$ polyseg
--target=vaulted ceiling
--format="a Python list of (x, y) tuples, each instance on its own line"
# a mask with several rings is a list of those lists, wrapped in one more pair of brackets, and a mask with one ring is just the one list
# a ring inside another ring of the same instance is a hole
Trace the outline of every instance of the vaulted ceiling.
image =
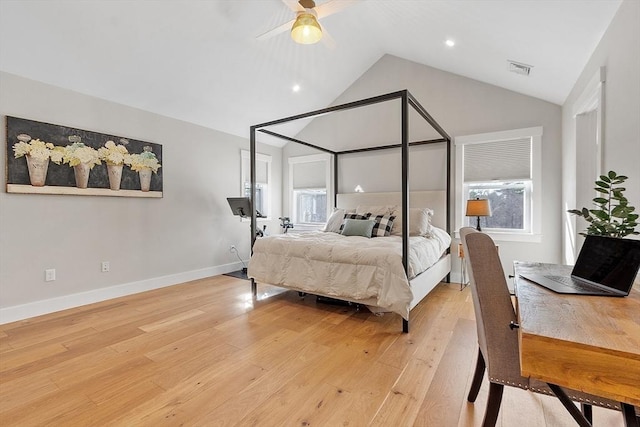
[[(309, 45), (295, 44), (286, 31), (261, 41), (255, 37), (294, 18), (294, 12), (281, 0), (29, 0), (0, 0), (0, 70), (247, 138), (250, 125), (327, 106), (386, 53), (559, 104), (562, 104), (618, 8), (622, 0), (361, 0), (319, 21), (333, 41)], [(529, 77), (509, 72), (508, 59), (534, 66)], [(444, 45), (447, 38), (455, 41), (455, 47)]]

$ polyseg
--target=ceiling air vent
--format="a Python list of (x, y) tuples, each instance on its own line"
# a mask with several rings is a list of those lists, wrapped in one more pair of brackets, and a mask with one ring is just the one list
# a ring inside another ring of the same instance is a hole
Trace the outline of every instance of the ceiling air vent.
[(533, 66), (509, 60), (508, 61), (508, 68), (511, 72), (527, 76), (530, 75), (531, 70)]

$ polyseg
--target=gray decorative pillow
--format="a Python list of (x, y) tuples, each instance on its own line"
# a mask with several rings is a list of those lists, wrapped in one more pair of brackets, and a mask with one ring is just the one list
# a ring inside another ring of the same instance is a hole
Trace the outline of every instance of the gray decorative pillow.
[(372, 230), (371, 237), (380, 237), (389, 236), (395, 220), (395, 216), (381, 215), (377, 215), (375, 218), (375, 224)]
[(360, 236), (370, 238), (374, 226), (376, 222), (375, 220), (361, 219), (345, 219), (344, 226), (341, 232), (342, 235), (349, 236)]
[(346, 213), (343, 218), (343, 221), (340, 227), (340, 232), (342, 231), (346, 220), (349, 219), (364, 220), (369, 219), (369, 218), (371, 214), (369, 213), (364, 214)]

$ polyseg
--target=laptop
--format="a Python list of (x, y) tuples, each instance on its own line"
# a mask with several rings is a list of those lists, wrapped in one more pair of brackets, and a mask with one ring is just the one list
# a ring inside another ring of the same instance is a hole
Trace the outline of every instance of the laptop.
[(614, 238), (610, 237), (587, 235), (574, 267), (570, 275), (554, 275), (542, 273), (519, 273), (521, 277), (558, 293), (567, 294), (613, 296), (627, 296), (632, 288), (636, 276), (640, 267), (640, 240)]

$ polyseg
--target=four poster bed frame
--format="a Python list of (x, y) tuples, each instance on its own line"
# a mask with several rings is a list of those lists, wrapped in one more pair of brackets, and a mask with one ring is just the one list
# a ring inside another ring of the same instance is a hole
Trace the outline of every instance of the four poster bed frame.
[[(410, 206), (409, 177), (409, 147), (413, 146), (431, 144), (446, 144), (446, 188), (444, 192), (444, 201), (446, 216), (446, 231), (451, 236), (451, 229), (449, 209), (451, 198), (450, 172), (451, 164), (451, 138), (416, 99), (406, 90), (394, 92), (330, 107), (280, 119), (256, 125), (250, 127), (250, 158), (251, 200), (256, 200), (256, 132), (258, 131), (268, 135), (307, 146), (332, 155), (333, 159), (334, 208), (338, 202), (338, 158), (342, 155), (373, 151), (394, 149), (401, 148), (401, 175), (402, 189), (400, 195), (400, 208), (402, 212), (402, 265), (408, 278), (409, 266), (409, 210)], [(390, 101), (401, 100), (401, 143), (340, 151), (335, 151), (271, 131), (265, 128), (301, 119), (310, 118), (329, 113), (357, 108)], [(413, 108), (441, 137), (437, 139), (409, 142), (409, 107)], [(435, 278), (435, 284), (431, 285), (422, 295), (415, 295), (411, 307), (412, 309), (443, 277), (448, 283), (450, 268), (450, 248), (446, 250), (446, 262), (440, 263), (439, 271), (444, 275)], [(257, 225), (257, 212), (252, 202), (251, 217), (251, 245), (252, 249), (256, 239)], [(253, 295), (257, 296), (257, 286), (255, 280), (251, 277), (251, 291)], [(407, 319), (403, 319), (403, 332), (408, 332), (409, 324)]]

